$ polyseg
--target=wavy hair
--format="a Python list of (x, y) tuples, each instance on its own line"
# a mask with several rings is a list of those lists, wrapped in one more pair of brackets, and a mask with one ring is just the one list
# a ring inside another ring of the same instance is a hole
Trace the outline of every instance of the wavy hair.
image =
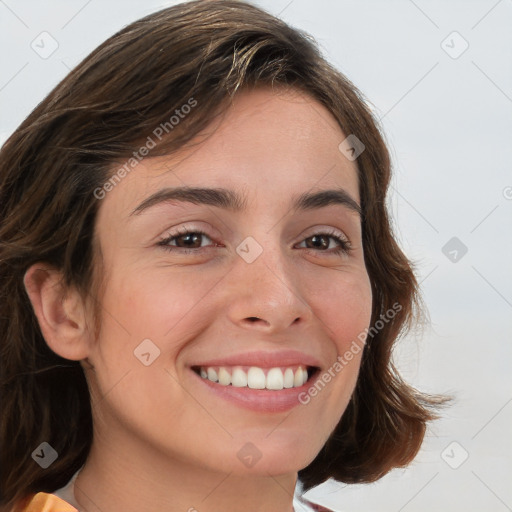
[[(66, 285), (74, 285), (84, 296), (95, 293), (95, 275), (102, 260), (93, 235), (99, 202), (94, 192), (111, 178), (115, 162), (126, 161), (155, 128), (174, 114), (176, 108), (195, 98), (199, 105), (157, 144), (151, 155), (170, 154), (187, 143), (226, 109), (237, 92), (259, 86), (295, 88), (309, 95), (330, 110), (344, 133), (357, 135), (366, 149), (357, 159), (365, 262), (373, 292), (372, 326), (398, 302), (402, 308), (366, 341), (356, 388), (344, 415), (315, 459), (298, 473), (305, 490), (331, 478), (347, 483), (375, 481), (395, 467), (404, 467), (415, 457), (441, 398), (422, 394), (403, 381), (391, 362), (392, 345), (420, 318), (421, 301), (412, 266), (395, 241), (386, 205), (386, 196), (391, 174), (390, 156), (378, 125), (358, 88), (324, 59), (312, 37), (255, 6), (238, 0), (195, 0), (156, 12), (125, 27), (94, 50), (55, 87), (9, 138), (0, 151), (0, 443), (0, 489), (4, 505), (11, 506), (40, 491), (51, 492), (64, 485), (85, 462), (92, 442), (92, 418), (89, 391), (80, 362), (63, 359), (51, 351), (44, 340), (23, 283), (24, 272), (40, 260), (60, 268)], [(31, 459), (31, 452), (43, 441), (49, 442), (60, 455), (50, 467), (44, 470)]]

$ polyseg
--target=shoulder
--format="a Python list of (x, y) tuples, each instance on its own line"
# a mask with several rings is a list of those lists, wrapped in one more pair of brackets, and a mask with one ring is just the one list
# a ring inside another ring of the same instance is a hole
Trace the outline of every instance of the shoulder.
[(55, 495), (42, 492), (39, 492), (33, 496), (19, 512), (80, 512), (75, 508), (68, 503)]

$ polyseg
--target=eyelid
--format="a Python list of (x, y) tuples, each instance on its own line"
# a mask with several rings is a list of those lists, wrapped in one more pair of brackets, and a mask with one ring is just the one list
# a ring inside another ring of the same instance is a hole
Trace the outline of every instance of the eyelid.
[(305, 231), (301, 236), (302, 239), (319, 234), (323, 234), (336, 235), (342, 238), (348, 242), (350, 242), (350, 240), (346, 233), (338, 228), (335, 228), (331, 226), (323, 225), (315, 226)]
[[(212, 239), (214, 237), (219, 237), (223, 236), (218, 232), (219, 231), (214, 229), (209, 225), (206, 227), (202, 227), (201, 224), (184, 223), (179, 225), (179, 226), (166, 229), (164, 233), (158, 237), (159, 241), (165, 240), (169, 238), (192, 232), (202, 233)], [(210, 234), (206, 231), (214, 232)]]

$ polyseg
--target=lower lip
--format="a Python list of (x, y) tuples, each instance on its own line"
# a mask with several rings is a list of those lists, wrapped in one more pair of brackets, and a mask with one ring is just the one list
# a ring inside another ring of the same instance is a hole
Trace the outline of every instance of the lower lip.
[(297, 406), (302, 404), (299, 399), (299, 396), (310, 388), (318, 373), (318, 369), (305, 384), (299, 387), (289, 388), (285, 388), (281, 390), (259, 390), (246, 387), (235, 387), (231, 385), (224, 386), (201, 377), (192, 370), (190, 370), (196, 378), (200, 380), (209, 390), (222, 398), (234, 403), (239, 406), (253, 411), (275, 413), (287, 411), (292, 409)]

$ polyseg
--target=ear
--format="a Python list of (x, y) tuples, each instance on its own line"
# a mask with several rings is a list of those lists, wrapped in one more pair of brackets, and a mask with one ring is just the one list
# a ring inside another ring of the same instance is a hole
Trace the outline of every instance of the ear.
[(87, 329), (86, 307), (78, 291), (73, 288), (65, 288), (62, 272), (45, 263), (36, 263), (27, 270), (24, 276), (24, 284), (39, 324), (42, 334), (51, 350), (61, 357), (71, 360), (80, 360), (88, 357), (89, 347), (89, 333)]

